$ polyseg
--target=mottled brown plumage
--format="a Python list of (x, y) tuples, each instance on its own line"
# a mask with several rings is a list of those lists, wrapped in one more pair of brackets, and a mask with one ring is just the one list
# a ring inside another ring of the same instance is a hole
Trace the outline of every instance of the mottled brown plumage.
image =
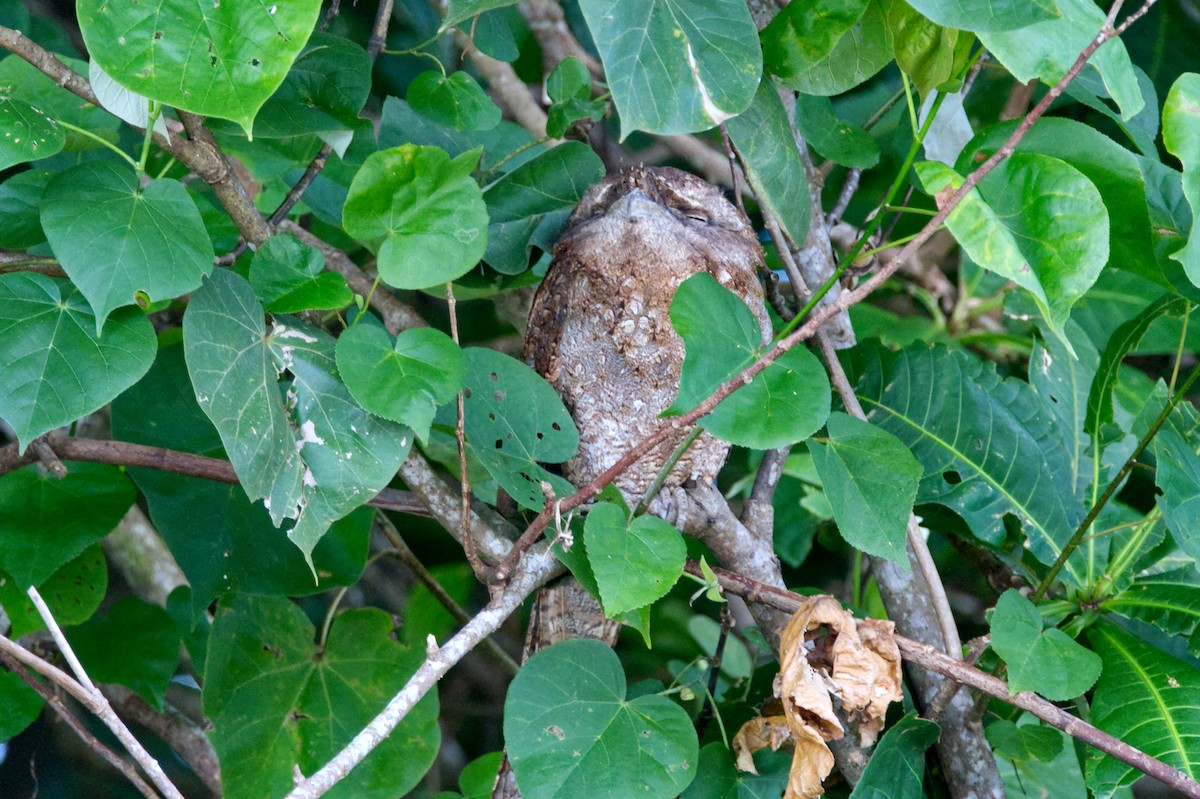
[[(685, 349), (669, 320), (670, 303), (680, 283), (697, 272), (707, 272), (745, 301), (761, 324), (764, 343), (770, 339), (770, 326), (757, 273), (763, 254), (749, 221), (707, 182), (674, 168), (636, 166), (616, 173), (590, 189), (570, 217), (546, 276), (533, 301), (525, 341), (525, 359), (557, 389), (580, 430), (579, 452), (566, 464), (566, 476), (578, 486), (601, 473), (659, 425), (658, 414), (670, 405), (677, 394)], [(704, 433), (669, 475), (666, 487), (713, 480), (728, 454), (728, 445)], [(639, 500), (678, 440), (664, 442), (615, 481), (630, 502)], [(714, 318), (714, 327), (728, 322)]]

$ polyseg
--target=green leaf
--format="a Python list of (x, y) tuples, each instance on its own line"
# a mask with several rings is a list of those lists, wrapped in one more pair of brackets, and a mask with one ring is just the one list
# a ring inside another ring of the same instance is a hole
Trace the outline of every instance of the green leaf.
[(275, 235), (267, 239), (255, 252), (249, 269), (249, 280), (256, 294), (271, 313), (294, 313), (309, 310), (326, 310), (342, 308), (353, 302), (353, 295), (341, 274), (324, 271), (325, 259), (320, 251), (286, 235)]
[[(100, 544), (96, 542), (36, 586), (57, 622), (62, 626), (79, 624), (87, 620), (99, 607), (105, 596), (108, 585), (108, 566)], [(7, 635), (15, 640), (29, 633), (44, 629), (45, 624), (23, 588), (10, 576), (0, 570), (0, 603), (12, 624)]]
[(77, 11), (80, 28), (89, 52), (107, 73), (127, 88), (175, 108), (237, 122), (249, 136), (257, 111), (280, 85), (314, 29), (321, 0), (292, 0), (282, 3), (264, 3), (235, 0), (213, 3), (196, 3), (183, 0), (152, 0), (142, 3), (114, 5), (103, 0), (79, 0)]
[[(1083, 50), (1097, 35), (1105, 23), (1105, 13), (1091, 0), (1057, 0), (1061, 13), (1053, 18), (1031, 24), (1022, 25), (1018, 29), (978, 31), (981, 42), (1021, 83), (1036, 79), (1052, 86), (1064, 76)], [(1125, 119), (1130, 119), (1142, 109), (1144, 101), (1124, 42), (1118, 37), (1106, 42), (1089, 58), (1084, 70), (1092, 74), (1098, 73), (1109, 93), (1120, 109)], [(1022, 5), (1034, 6), (1022, 0), (1015, 0)]]
[[(881, 0), (867, 0), (865, 8), (856, 21), (847, 28), (840, 27), (845, 18), (839, 15), (836, 38), (830, 29), (823, 27), (815, 40), (823, 46), (815, 52), (797, 49), (794, 42), (788, 41), (786, 59), (767, 57), (769, 67), (788, 87), (806, 94), (830, 96), (848, 91), (868, 80), (892, 61), (892, 38)], [(853, 0), (850, 4), (836, 0), (830, 4), (839, 10), (848, 9), (850, 14), (863, 3)], [(803, 4), (793, 14), (806, 14), (811, 5)], [(825, 52), (824, 44), (829, 39), (834, 39), (832, 49)], [(764, 38), (764, 52), (770, 51)], [(814, 20), (823, 26), (823, 20)]]
[(9, 670), (0, 671), (0, 706), (5, 707), (5, 713), (0, 718), (0, 742), (7, 742), (28, 727), (39, 717), (45, 701), (15, 673)]
[(837, 44), (862, 19), (870, 0), (816, 0), (794, 6), (790, 4), (781, 9), (761, 33), (764, 65), (772, 73), (786, 82), (799, 76), (830, 56)]
[(851, 799), (921, 799), (925, 796), (922, 786), (926, 750), (937, 741), (940, 729), (936, 723), (921, 718), (914, 712), (910, 712), (888, 729), (871, 755), (866, 768), (851, 794)]
[(1158, 433), (1154, 440), (1157, 461), (1156, 484), (1161, 492), (1157, 501), (1168, 527), (1181, 549), (1194, 559), (1200, 559), (1200, 494), (1196, 491), (1200, 482), (1200, 455), (1171, 428), (1164, 426)]
[[(1017, 518), (1026, 532), (1032, 554), (1043, 563), (1052, 563), (1072, 534), (1080, 515), (1069, 480), (1070, 461), (1052, 415), (1027, 384), (1011, 378), (1002, 380), (991, 365), (941, 347), (929, 348), (918, 345), (896, 352), (859, 346), (853, 357), (854, 372), (858, 377), (856, 392), (872, 423), (900, 438), (926, 470), (918, 492), (917, 503), (937, 502), (961, 515), (978, 538), (998, 545), (1005, 537), (1004, 518), (1010, 514)], [(1066, 572), (1082, 585), (1081, 555), (1068, 560)]]
[[(1091, 723), (1133, 747), (1182, 771), (1194, 779), (1200, 778), (1200, 752), (1194, 744), (1196, 730), (1200, 728), (1200, 673), (1194, 667), (1150, 647), (1111, 624), (1102, 622), (1088, 630), (1088, 639), (1103, 660), (1103, 672), (1092, 697)], [(1142, 773), (1111, 756), (1092, 750), (1087, 763), (1087, 785), (1097, 796), (1107, 796), (1115, 789), (1133, 782)]]
[(410, 82), (406, 97), (412, 109), (439, 124), (448, 126), (459, 131), (489, 130), (501, 122), (502, 112), (470, 74), (460, 70), (447, 75), (439, 70), (431, 70), (420, 74)]
[(726, 123), (727, 132), (745, 168), (747, 179), (753, 188), (760, 204), (776, 218), (791, 242), (799, 246), (805, 241), (810, 220), (811, 208), (806, 175), (797, 148), (778, 145), (793, 136), (787, 114), (772, 79), (763, 78), (752, 103), (744, 112)]
[(273, 139), (315, 134), (332, 147), (339, 157), (344, 157), (353, 136), (353, 130), (359, 114), (369, 95), (371, 82), (371, 59), (363, 48), (347, 39), (318, 31), (312, 35), (283, 82), (265, 103), (255, 119), (254, 134), (259, 137)]
[(700, 750), (698, 767), (695, 778), (684, 792), (680, 795), (680, 799), (777, 799), (785, 792), (792, 756), (786, 751), (777, 752), (765, 749), (754, 752), (753, 759), (758, 773), (741, 772), (735, 768), (732, 754), (722, 743), (710, 743)]
[(63, 149), (66, 139), (64, 130), (58, 126), (54, 119), (36, 107), (0, 93), (0, 170), (16, 164), (39, 160), (56, 154)]
[(596, 503), (587, 515), (584, 533), (584, 541), (587, 557), (595, 577), (606, 616), (614, 617), (621, 613), (649, 605), (667, 594), (682, 572), (687, 552), (681, 534), (673, 526), (655, 516), (639, 516), (630, 523), (622, 509), (608, 503)]
[(622, 141), (635, 130), (664, 135), (707, 130), (739, 113), (751, 103), (762, 72), (762, 56), (755, 27), (745, 4), (720, 0), (581, 0), (580, 7), (603, 63), (620, 120)]
[(627, 700), (625, 676), (616, 654), (602, 642), (578, 639), (559, 643), (532, 656), (512, 681), (505, 704), (504, 736), (519, 788), (526, 799), (549, 799), (562, 796), (585, 796), (594, 799), (624, 799), (635, 796), (650, 799), (668, 799), (677, 795), (694, 778), (699, 750), (693, 725), (683, 709), (662, 695), (645, 695)]
[(0, 217), (6, 221), (0, 228), (0, 247), (12, 249), (27, 249), (42, 243), (46, 240), (41, 227), (40, 216), (41, 196), (46, 185), (55, 173), (51, 170), (31, 169), (15, 174), (0, 184)]
[(493, 787), (498, 773), (503, 761), (503, 752), (491, 752), (476, 759), (464, 766), (458, 777), (458, 782), (464, 799), (491, 799)]
[(550, 481), (559, 497), (565, 496), (573, 490), (568, 482), (546, 471), (538, 463), (561, 463), (570, 458), (578, 446), (578, 431), (560, 398), (543, 378), (523, 363), (493, 350), (469, 347), (465, 351), (468, 363), (464, 409), (464, 426), (470, 450), (484, 465), (492, 476), (517, 502), (530, 509), (540, 510), (545, 501), (539, 483), (544, 480)]
[[(78, 96), (62, 87), (25, 59), (18, 57), (0, 58), (0, 95), (31, 105), (50, 118), (60, 122), (66, 122), (83, 129), (110, 143), (115, 143), (120, 122), (116, 117), (99, 107), (83, 101)], [(94, 149), (103, 146), (93, 139), (72, 131), (66, 131), (65, 150), (70, 152)], [(62, 55), (57, 55), (60, 61), (78, 74), (87, 74), (89, 70), (88, 62)]]
[(1064, 328), (1075, 354), (1074, 358), (1063, 342), (1056, 337), (1048, 335), (1036, 342), (1029, 359), (1029, 381), (1032, 388), (1043, 400), (1044, 405), (1056, 419), (1062, 445), (1070, 460), (1070, 482), (1077, 496), (1082, 496), (1093, 477), (1092, 473), (1091, 444), (1085, 432), (1085, 424), (1090, 386), (1093, 380), (1099, 356), (1093, 345), (1072, 318)]
[(998, 31), (1024, 29), (1038, 22), (1057, 18), (1060, 14), (1055, 0), (907, 0), (907, 2), (927, 18), (943, 26), (971, 31)]
[[(310, 775), (329, 760), (384, 707), (422, 661), (423, 651), (406, 648), (394, 639), (392, 617), (377, 609), (353, 609), (337, 616), (323, 645), (314, 644), (315, 628), (299, 608), (286, 599), (237, 595), (221, 601), (214, 621), (203, 684), (203, 714), (214, 723), (210, 736), (219, 758), (226, 796), (230, 799), (282, 795), (292, 787), (294, 770)], [(421, 700), (391, 734), (327, 796), (340, 798), (378, 799), (403, 795), (416, 786), (436, 756), (440, 737), (437, 724), (438, 702), (435, 691)]]
[(577, 99), (573, 98), (552, 105), (548, 110), (546, 127), (548, 137), (559, 138), (564, 136), (570, 128), (572, 123), (578, 120), (587, 119), (598, 121), (602, 119), (608, 107), (607, 101), (599, 99), (593, 100)]
[[(41, 584), (60, 568), (112, 531), (134, 502), (135, 496), (132, 486), (118, 467), (103, 464), (71, 463), (66, 477), (59, 481), (33, 464), (0, 476), (0, 567), (12, 577), (22, 589)], [(79, 513), (80, 508), (86, 508), (88, 513)]]
[(443, 32), (460, 23), (491, 9), (515, 5), (518, 0), (448, 0), (444, 19), (438, 33)]
[(991, 616), (992, 648), (1008, 665), (1009, 689), (1012, 694), (1027, 690), (1036, 692), (1053, 701), (1063, 701), (1077, 697), (1090, 688), (1100, 674), (1101, 664), (1099, 656), (1081, 645), (1057, 628), (1043, 629), (1043, 619), (1033, 604), (1014, 589), (1009, 589), (999, 599)]
[(486, 248), (488, 215), (479, 187), (470, 176), (480, 157), (478, 148), (452, 159), (440, 148), (406, 145), (370, 154), (352, 182), (342, 214), (346, 232), (363, 241), (383, 239), (378, 251), (378, 265), (381, 278), (391, 287), (413, 289), (433, 286), (462, 276), (482, 258)]
[(0, 416), (14, 429), (23, 452), (33, 438), (97, 410), (138, 380), (151, 366), (157, 346), (150, 321), (137, 309), (118, 310), (110, 319), (104, 336), (96, 335), (96, 319), (79, 291), (68, 282), (32, 273), (0, 274), (0, 370), (5, 376), (5, 390), (0, 392)]
[[(939, 25), (917, 11), (905, 0), (889, 0), (885, 4), (888, 24), (893, 36), (893, 52), (898, 66), (909, 75), (922, 98), (927, 97), (932, 90), (947, 87), (947, 82), (961, 72), (975, 38), (957, 28)], [(1031, 4), (1022, 4), (1023, 9)], [(946, 89), (953, 91), (956, 87)]]
[(110, 113), (130, 124), (143, 129), (152, 127), (154, 132), (169, 139), (170, 135), (164, 115), (158, 112), (151, 124), (151, 100), (122, 86), (109, 76), (97, 62), (91, 61), (88, 65), (88, 80), (101, 106)]
[[(1029, 153), (1016, 153), (1000, 164), (949, 215), (946, 224), (968, 255), (980, 265), (1016, 282), (1030, 293), (1057, 336), (1065, 338), (1063, 328), (1072, 306), (1092, 286), (1108, 259), (1109, 220), (1097, 188), (1078, 170), (1057, 158)], [(948, 193), (962, 184), (962, 178), (949, 168), (934, 162), (924, 162), (915, 167), (929, 194)]]
[(337, 343), (336, 353), (338, 369), (351, 393), (361, 406), (375, 415), (409, 426), (422, 441), (426, 440), (437, 407), (452, 400), (464, 385), (467, 363), (464, 353), (453, 340), (440, 331), (430, 328), (416, 328), (403, 331), (393, 340), (386, 330), (373, 324), (360, 322), (343, 333)]
[(1035, 759), (1046, 762), (1052, 761), (1063, 749), (1062, 734), (1055, 729), (1034, 723), (1021, 725), (1005, 720), (998, 720), (989, 724), (985, 730), (986, 737), (997, 755), (1011, 761), (1023, 762)]
[(1181, 263), (1193, 284), (1200, 287), (1200, 73), (1186, 72), (1177, 79), (1169, 91), (1163, 107), (1163, 140), (1165, 148), (1179, 159), (1183, 166), (1182, 185), (1184, 194), (1192, 210), (1193, 222), (1186, 245), (1170, 257)]
[(104, 617), (94, 617), (83, 625), (66, 631), (67, 636), (89, 675), (95, 682), (120, 684), (130, 688), (161, 712), (166, 689), (179, 663), (180, 640), (174, 621), (164, 609), (133, 597), (125, 597), (115, 602)]
[(572, 56), (567, 56), (557, 64), (546, 79), (546, 92), (552, 103), (559, 103), (573, 99), (586, 100), (590, 98), (592, 82), (590, 73), (582, 61)]
[(604, 177), (604, 164), (588, 145), (581, 142), (566, 142), (521, 165), (488, 187), (482, 196), (487, 204), (489, 221), (485, 259), (492, 268), (504, 274), (518, 274), (528, 269), (530, 250), (535, 244), (547, 252), (559, 235), (568, 213), (580, 200), (587, 188)]
[[(701, 425), (717, 437), (738, 445), (759, 449), (769, 449), (800, 441), (818, 431), (829, 415), (831, 392), (823, 367), (803, 346), (790, 350), (743, 387), (722, 401), (712, 413), (701, 420)], [(670, 316), (675, 329), (683, 339), (686, 351), (679, 393), (668, 413), (678, 414), (690, 410), (754, 360), (762, 344), (762, 330), (746, 304), (707, 273), (699, 273), (683, 281), (672, 302)]]
[[(727, 635), (720, 668), (721, 674), (732, 680), (742, 680), (752, 676), (755, 664), (745, 644), (738, 637)], [(715, 656), (722, 633), (722, 626), (709, 616), (693, 615), (687, 620), (687, 631), (700, 647), (703, 653), (710, 658)], [(714, 586), (717, 582), (715, 575), (702, 558), (701, 567)]]
[(154, 180), (142, 189), (132, 170), (105, 160), (75, 166), (52, 179), (43, 193), (41, 223), (56, 257), (95, 311), (98, 334), (112, 310), (135, 303), (143, 305), (173, 298), (198, 288), (204, 276), (212, 272), (214, 251), (199, 210), (183, 185), (172, 179)]
[(519, 125), (506, 120), (488, 131), (461, 132), (436, 123), (411, 109), (407, 101), (389, 96), (384, 102), (378, 137), (378, 147), (383, 148), (408, 144), (439, 147), (456, 157), (482, 146), (484, 151), (480, 161), (480, 170), (489, 173), (498, 169), (505, 171), (512, 170), (548, 149), (544, 144), (535, 143), (531, 134)]
[(879, 162), (880, 152), (878, 146), (868, 132), (859, 127), (839, 120), (835, 114), (832, 103), (828, 98), (801, 94), (797, 99), (797, 123), (809, 144), (822, 156), (844, 166), (864, 169), (875, 166)]
[[(233, 273), (218, 270), (193, 295), (183, 322), (186, 357), (198, 401), (217, 429), (246, 493), (253, 500), (262, 498), (276, 526), (288, 517), (297, 520), (288, 535), (311, 562), (312, 551), (331, 523), (367, 501), (389, 483), (407, 453), (411, 442), (406, 428), (373, 417), (357, 405), (338, 377), (334, 362), (334, 341), (323, 332), (297, 323), (277, 321), (268, 334), (261, 309), (248, 283)], [(285, 398), (277, 378), (286, 369), (294, 378)]]
[(1146, 622), (1173, 636), (1179, 636), (1188, 640), (1190, 651), (1200, 654), (1200, 578), (1193, 567), (1189, 566), (1163, 573), (1139, 576), (1125, 590), (1101, 603), (1101, 609)]
[(907, 525), (923, 470), (910, 451), (895, 436), (866, 422), (842, 413), (833, 413), (827, 421), (827, 444), (816, 438), (809, 442), (809, 450), (833, 510), (839, 531), (848, 543), (864, 552), (891, 560), (907, 571), (909, 567), (906, 547)]

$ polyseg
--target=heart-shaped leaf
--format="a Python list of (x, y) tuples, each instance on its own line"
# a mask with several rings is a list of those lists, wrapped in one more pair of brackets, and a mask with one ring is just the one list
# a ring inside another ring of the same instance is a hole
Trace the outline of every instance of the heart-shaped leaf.
[(33, 438), (97, 410), (138, 380), (151, 367), (157, 346), (152, 325), (138, 309), (119, 310), (111, 317), (103, 336), (97, 335), (96, 318), (79, 291), (67, 281), (25, 272), (0, 275), (0, 373), (4, 374), (5, 388), (0, 394), (0, 416), (14, 429), (23, 450)]
[(115, 80), (134, 91), (165, 104), (198, 114), (233, 120), (249, 134), (258, 109), (281, 84), (315, 26), (321, 0), (289, 0), (282, 2), (155, 0), (131, 3), (112, 3), (105, 0), (80, 0), (76, 6), (80, 29), (90, 54)]
[(1044, 630), (1042, 618), (1033, 604), (1014, 589), (1009, 589), (999, 599), (991, 617), (992, 647), (1008, 665), (1010, 692), (1015, 693), (1026, 690), (1034, 691), (1051, 700), (1062, 701), (1077, 697), (1093, 686), (1101, 670), (1101, 660), (1097, 654), (1087, 649), (1056, 628)]
[(344, 227), (349, 234), (363, 241), (383, 240), (377, 253), (380, 277), (391, 286), (404, 289), (425, 288), (456, 279), (471, 269), (486, 251), (488, 215), (479, 187), (470, 176), (481, 156), (478, 148), (452, 159), (439, 147), (406, 145), (370, 154), (353, 180), (343, 210)]
[(504, 735), (517, 783), (525, 799), (551, 799), (568, 796), (595, 799), (668, 799), (677, 795), (692, 779), (697, 766), (698, 746), (694, 727), (683, 708), (661, 695), (645, 695), (627, 699), (626, 680), (619, 660), (611, 648), (598, 641), (577, 639), (559, 643), (536, 654), (527, 661), (509, 687), (504, 714)]
[(422, 441), (427, 439), (437, 407), (452, 400), (463, 387), (467, 366), (465, 354), (452, 339), (440, 331), (430, 328), (416, 328), (403, 331), (393, 340), (385, 330), (374, 324), (361, 322), (343, 333), (338, 340), (336, 351), (338, 369), (351, 393), (363, 408), (374, 414), (409, 426)]
[(686, 556), (686, 546), (678, 530), (663, 520), (653, 516), (639, 516), (628, 524), (626, 515), (618, 506), (608, 503), (597, 503), (587, 515), (584, 533), (587, 558), (594, 574), (606, 615), (613, 617), (623, 612), (646, 606), (666, 595), (681, 574)]
[(197, 206), (181, 183), (172, 179), (156, 180), (141, 188), (133, 171), (108, 161), (95, 161), (67, 169), (49, 182), (43, 195), (41, 223), (56, 257), (96, 312), (97, 333), (113, 309), (136, 303), (143, 294), (142, 303), (171, 299), (199, 287), (203, 276), (212, 271), (214, 250)]

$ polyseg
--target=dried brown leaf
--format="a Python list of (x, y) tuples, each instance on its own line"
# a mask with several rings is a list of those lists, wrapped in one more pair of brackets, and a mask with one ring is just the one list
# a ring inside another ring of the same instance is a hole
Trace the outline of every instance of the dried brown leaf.
[(732, 744), (737, 770), (757, 774), (753, 759), (753, 753), (767, 747), (776, 750), (789, 741), (791, 737), (783, 715), (756, 717), (745, 723), (734, 737)]

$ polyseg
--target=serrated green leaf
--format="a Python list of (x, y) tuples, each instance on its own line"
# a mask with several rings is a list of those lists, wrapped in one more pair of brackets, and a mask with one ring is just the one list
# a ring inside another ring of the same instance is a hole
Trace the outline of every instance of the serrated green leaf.
[[(118, 467), (102, 464), (72, 463), (65, 479), (56, 479), (34, 464), (13, 471), (0, 477), (0, 567), (11, 576), (22, 589), (41, 584), (56, 571), (110, 532), (129, 509), (136, 497), (132, 486)], [(88, 513), (79, 513), (79, 508), (88, 508)]]
[(0, 415), (15, 431), (23, 452), (33, 438), (97, 410), (138, 380), (151, 366), (157, 346), (150, 321), (137, 309), (118, 310), (110, 319), (103, 337), (96, 334), (96, 319), (80, 292), (68, 282), (32, 273), (0, 274), (0, 371), (5, 375), (6, 389), (0, 392)]
[(0, 718), (0, 742), (7, 742), (25, 729), (39, 717), (44, 703), (43, 699), (14, 672), (6, 670), (0, 672), (0, 704), (5, 708), (5, 712)]
[(1163, 107), (1163, 142), (1167, 150), (1178, 158), (1183, 165), (1182, 188), (1193, 213), (1193, 223), (1184, 247), (1173, 253), (1170, 257), (1182, 264), (1186, 273), (1193, 284), (1200, 286), (1200, 73), (1186, 72), (1178, 78), (1169, 91)]
[[(101, 545), (96, 542), (36, 586), (56, 621), (62, 626), (84, 623), (98, 609), (105, 596), (108, 585), (108, 567)], [(11, 624), (7, 634), (15, 640), (29, 633), (44, 629), (46, 625), (23, 588), (10, 576), (0, 570), (0, 603)]]
[(706, 130), (743, 111), (752, 101), (762, 70), (762, 56), (755, 27), (745, 4), (720, 0), (581, 0), (580, 7), (601, 58), (621, 123), (621, 141), (635, 130), (665, 135)]
[[(336, 616), (323, 647), (314, 642), (316, 630), (300, 609), (287, 599), (233, 595), (221, 602), (212, 628), (202, 696), (204, 715), (214, 723), (209, 735), (219, 757), (226, 796), (232, 799), (282, 795), (292, 787), (294, 770), (311, 775), (351, 740), (383, 707), (421, 663), (423, 652), (400, 645), (394, 638), (392, 617), (376, 609), (351, 610)], [(381, 799), (405, 794), (418, 783), (438, 752), (437, 700), (435, 691), (420, 701), (390, 735), (327, 796), (349, 799)]]
[(997, 755), (1011, 761), (1021, 761), (1038, 760), (1046, 762), (1053, 760), (1062, 750), (1062, 734), (1055, 729), (1035, 724), (1019, 725), (1007, 720), (998, 720), (989, 724), (985, 730), (986, 737)]
[(1055, 0), (907, 0), (908, 3), (928, 18), (941, 25), (971, 31), (997, 31), (1023, 29), (1037, 22), (1057, 18), (1060, 14)]
[[(743, 387), (722, 401), (700, 424), (716, 437), (738, 445), (767, 450), (805, 439), (821, 428), (829, 414), (831, 392), (825, 372), (813, 355), (801, 346), (790, 350)], [(683, 282), (673, 298), (670, 313), (672, 323), (685, 344), (686, 351), (678, 394), (668, 413), (678, 414), (692, 409), (722, 383), (752, 363), (762, 344), (762, 330), (746, 304), (707, 273), (697, 273)], [(714, 327), (713, 320), (721, 320), (721, 324)]]
[[(245, 280), (230, 272), (218, 271), (193, 295), (183, 322), (186, 357), (198, 403), (215, 425), (247, 495), (253, 500), (262, 498), (277, 527), (286, 517), (297, 520), (288, 535), (308, 558), (329, 525), (372, 497), (391, 480), (412, 443), (407, 428), (373, 417), (356, 404), (338, 377), (334, 362), (334, 342), (326, 333), (297, 323), (276, 321), (268, 333), (260, 305)], [(293, 376), (285, 399), (278, 375), (286, 370)]]
[(439, 124), (448, 126), (459, 131), (490, 130), (501, 121), (502, 113), (500, 109), (469, 74), (461, 70), (446, 75), (439, 70), (431, 70), (420, 74), (410, 83), (406, 97), (412, 109)]
[[(1065, 341), (1064, 325), (1072, 307), (1093, 284), (1108, 260), (1109, 216), (1097, 189), (1082, 173), (1060, 159), (1029, 153), (1015, 153), (989, 174), (948, 216), (946, 224), (965, 251), (980, 265), (1015, 282), (1027, 290), (1056, 334)], [(963, 179), (949, 168), (934, 162), (925, 162), (915, 166), (928, 193), (938, 195), (961, 186)]]
[(95, 682), (120, 684), (130, 688), (158, 710), (162, 710), (166, 689), (178, 666), (180, 643), (175, 623), (164, 609), (133, 597), (124, 597), (116, 601), (103, 617), (94, 617), (83, 625), (64, 631), (89, 675)]
[(779, 146), (779, 142), (788, 141), (792, 134), (789, 120), (773, 80), (764, 77), (750, 106), (726, 124), (727, 132), (745, 167), (747, 180), (751, 184), (760, 203), (776, 218), (791, 241), (799, 247), (805, 240), (810, 222), (811, 206), (806, 175), (797, 148)]
[(342, 334), (338, 340), (336, 351), (338, 369), (351, 393), (363, 408), (378, 416), (409, 426), (422, 441), (426, 440), (437, 407), (452, 400), (463, 387), (467, 367), (466, 356), (450, 337), (433, 328), (416, 328), (403, 331), (394, 339), (381, 327), (366, 323), (359, 323)]
[(662, 799), (676, 796), (694, 777), (699, 750), (693, 725), (683, 709), (662, 695), (645, 695), (627, 700), (626, 679), (616, 654), (599, 641), (577, 639), (559, 643), (532, 656), (511, 683), (505, 704), (504, 736), (519, 788), (526, 799), (549, 799), (560, 796), (586, 796), (596, 799), (626, 799), (631, 796)]
[[(1102, 622), (1088, 630), (1088, 639), (1103, 660), (1103, 671), (1092, 697), (1091, 723), (1135, 748), (1184, 772), (1194, 779), (1200, 778), (1200, 752), (1194, 743), (1200, 723), (1200, 670), (1148, 646), (1110, 623)], [(1119, 787), (1132, 783), (1142, 773), (1109, 755), (1092, 750), (1086, 765), (1087, 785), (1098, 796), (1106, 796)]]
[(1137, 577), (1125, 590), (1101, 603), (1101, 609), (1146, 622), (1171, 635), (1187, 639), (1192, 652), (1200, 654), (1200, 578), (1195, 569), (1189, 566), (1167, 572)]
[[(942, 503), (963, 517), (976, 536), (998, 545), (1005, 535), (1004, 516), (1011, 514), (1022, 523), (1033, 555), (1043, 563), (1052, 563), (1074, 531), (1080, 515), (1069, 480), (1069, 458), (1053, 418), (1027, 384), (1014, 379), (1001, 380), (994, 367), (959, 352), (917, 345), (894, 353), (880, 348), (857, 347), (853, 363), (858, 382), (855, 390), (871, 422), (892, 433), (906, 445), (926, 470), (916, 501)], [(1082, 584), (1082, 555), (1070, 557), (1065, 570), (1077, 584)]]
[(839, 531), (848, 543), (864, 552), (893, 561), (906, 571), (909, 567), (906, 547), (907, 525), (923, 470), (908, 448), (893, 435), (866, 422), (842, 413), (830, 414), (826, 427), (828, 437), (824, 444), (818, 437), (809, 442), (809, 450), (834, 513)]
[(999, 599), (991, 616), (992, 647), (1008, 665), (1009, 689), (1012, 694), (1025, 690), (1034, 691), (1053, 701), (1063, 701), (1077, 697), (1093, 686), (1100, 673), (1100, 657), (1075, 641), (1057, 628), (1043, 629), (1043, 621), (1035, 606), (1014, 589), (1009, 589)]
[(199, 210), (185, 188), (175, 179), (159, 179), (139, 188), (137, 177), (130, 169), (108, 161), (97, 161), (70, 168), (50, 181), (43, 193), (41, 223), (56, 257), (96, 313), (96, 330), (99, 334), (110, 313), (117, 308), (138, 303), (141, 294), (151, 303), (174, 298), (198, 287), (204, 276), (212, 272), (214, 251)]
[(504, 274), (519, 274), (528, 268), (531, 247), (537, 245), (547, 251), (560, 233), (569, 212), (580, 200), (588, 187), (604, 177), (604, 164), (588, 145), (581, 142), (567, 142), (516, 168), (488, 187), (482, 196), (487, 204), (489, 221), (485, 259), (492, 268)]
[(294, 0), (272, 4), (239, 0), (210, 3), (163, 0), (116, 5), (100, 0), (80, 0), (76, 8), (83, 38), (92, 57), (117, 81), (134, 91), (175, 108), (237, 122), (249, 135), (258, 110), (282, 82), (315, 27), (321, 0)]
[(922, 785), (926, 750), (935, 743), (939, 735), (939, 726), (934, 722), (921, 718), (911, 711), (887, 730), (872, 753), (865, 770), (851, 794), (851, 799), (921, 799), (925, 796)]
[(1194, 559), (1200, 559), (1200, 494), (1196, 491), (1200, 483), (1200, 455), (1171, 428), (1164, 426), (1155, 437), (1154, 444), (1157, 461), (1156, 484), (1161, 492), (1157, 501), (1168, 527), (1181, 549)]
[(342, 308), (353, 302), (353, 295), (341, 274), (324, 271), (325, 259), (320, 251), (286, 235), (270, 236), (255, 252), (249, 269), (249, 280), (259, 298), (271, 313), (295, 313), (308, 310), (325, 310)]
[[(767, 59), (771, 69), (788, 87), (806, 94), (830, 96), (848, 91), (872, 77), (892, 61), (892, 38), (881, 0), (867, 0), (856, 21), (844, 27), (845, 17), (839, 15), (837, 28), (826, 28), (821, 20), (813, 20), (822, 28), (814, 40), (822, 45), (819, 50), (797, 49), (794, 42), (788, 41), (786, 56)], [(831, 5), (852, 15), (862, 3), (855, 0), (849, 3), (836, 0)], [(805, 5), (797, 8), (794, 14), (804, 15), (811, 6)], [(831, 40), (833, 48), (825, 50)]]
[(346, 232), (363, 241), (383, 239), (378, 251), (378, 265), (381, 278), (392, 287), (414, 289), (433, 286), (462, 276), (482, 258), (487, 245), (488, 214), (479, 187), (470, 176), (480, 157), (478, 148), (452, 159), (441, 148), (406, 145), (370, 154), (354, 178), (342, 212)]
[(574, 454), (579, 442), (578, 431), (560, 398), (543, 378), (523, 363), (495, 351), (481, 348), (467, 348), (466, 353), (468, 365), (464, 406), (464, 427), (470, 449), (493, 477), (517, 502), (530, 509), (540, 510), (545, 501), (539, 482), (549, 481), (560, 498), (574, 491), (567, 481), (546, 471), (539, 463), (562, 463)]
[[(1105, 13), (1092, 0), (1056, 0), (1060, 13), (1051, 18), (1007, 30), (978, 30), (979, 37), (984, 46), (1021, 82), (1039, 79), (1048, 85), (1053, 85), (1065, 75), (1083, 49), (1089, 45), (1105, 24)], [(1115, 37), (1101, 45), (1090, 57), (1084, 69), (1093, 74), (1098, 73), (1108, 91), (1126, 119), (1130, 119), (1142, 109), (1144, 102), (1129, 55), (1120, 37)], [(1032, 7), (1036, 4), (1016, 0), (1021, 6)], [(1046, 6), (1044, 0), (1037, 5)]]
[(443, 32), (460, 23), (489, 10), (517, 4), (518, 0), (448, 0), (444, 19), (438, 32)]
[(0, 93), (0, 170), (16, 164), (38, 160), (55, 155), (63, 149), (66, 139), (64, 130), (58, 126), (55, 120), (36, 107)]
[(655, 516), (639, 516), (629, 523), (622, 509), (608, 503), (597, 503), (588, 514), (584, 530), (584, 543), (588, 560), (594, 574), (605, 613), (610, 617), (651, 604), (664, 596), (674, 585), (682, 571), (687, 552), (681, 534), (673, 526)]

